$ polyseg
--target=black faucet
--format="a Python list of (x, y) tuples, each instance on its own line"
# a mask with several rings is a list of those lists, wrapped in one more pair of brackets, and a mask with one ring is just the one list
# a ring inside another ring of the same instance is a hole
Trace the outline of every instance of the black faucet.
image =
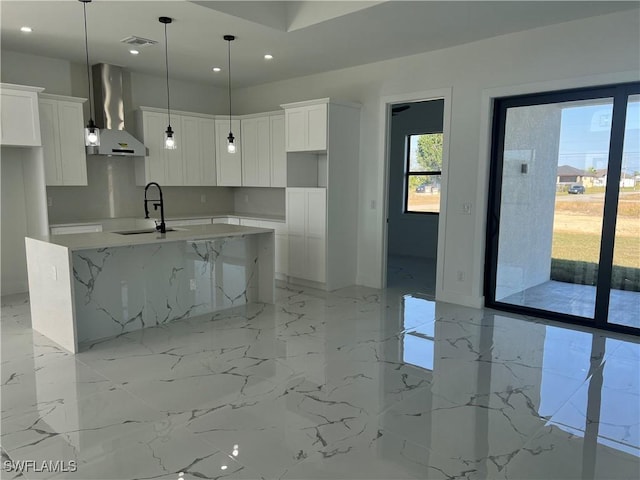
[[(145, 218), (148, 219), (149, 215), (148, 202), (153, 202), (154, 210), (157, 210), (158, 206), (160, 207), (161, 219), (160, 225), (155, 220), (156, 226), (156, 230), (158, 230), (162, 233), (166, 233), (166, 228), (164, 216), (163, 197), (161, 188), (159, 184), (155, 182), (149, 182), (145, 187), (145, 198), (144, 202), (145, 212)], [(147, 200), (147, 191), (152, 184), (156, 186), (159, 192), (160, 198), (153, 200)]]

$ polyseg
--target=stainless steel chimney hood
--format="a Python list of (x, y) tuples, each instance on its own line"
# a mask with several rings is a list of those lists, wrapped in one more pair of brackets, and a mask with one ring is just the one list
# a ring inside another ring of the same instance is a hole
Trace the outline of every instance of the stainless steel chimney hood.
[(132, 135), (125, 130), (125, 120), (123, 96), (122, 67), (105, 64), (97, 64), (92, 66), (94, 96), (93, 100), (96, 117), (95, 122), (100, 129), (100, 147), (87, 147), (87, 153), (95, 155), (140, 156), (146, 156), (146, 147)]

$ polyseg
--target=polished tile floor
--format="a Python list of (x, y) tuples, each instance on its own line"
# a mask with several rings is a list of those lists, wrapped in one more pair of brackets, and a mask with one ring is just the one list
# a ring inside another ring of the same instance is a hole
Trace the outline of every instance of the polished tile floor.
[[(640, 476), (640, 346), (632, 338), (566, 328), (558, 324), (436, 302), (400, 289), (377, 290), (350, 288), (331, 293), (282, 285), (277, 291), (277, 305), (253, 305), (128, 334), (92, 345), (74, 357), (30, 329), (29, 307), (26, 295), (2, 298), (2, 478), (115, 479), (565, 479), (634, 479)], [(18, 462), (28, 462), (29, 469), (17, 474)]]

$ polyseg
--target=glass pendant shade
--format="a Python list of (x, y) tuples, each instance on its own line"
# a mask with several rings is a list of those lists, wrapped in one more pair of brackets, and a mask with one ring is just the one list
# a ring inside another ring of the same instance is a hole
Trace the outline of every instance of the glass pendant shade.
[(93, 121), (94, 120), (89, 120), (89, 122), (84, 130), (84, 142), (85, 146), (90, 147), (100, 147), (100, 130)]
[(228, 143), (227, 148), (228, 153), (232, 154), (236, 153), (236, 146), (234, 140), (235, 140), (233, 135), (230, 131), (228, 138), (227, 136)]
[(172, 129), (170, 124), (164, 134), (164, 148), (167, 149), (172, 150), (177, 148), (177, 144), (175, 134)]

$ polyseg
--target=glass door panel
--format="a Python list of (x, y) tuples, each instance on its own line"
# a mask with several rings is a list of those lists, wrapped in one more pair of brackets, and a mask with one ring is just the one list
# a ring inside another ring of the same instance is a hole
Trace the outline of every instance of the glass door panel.
[(494, 297), (492, 301), (592, 319), (594, 315), (605, 189), (601, 173), (607, 171), (613, 107), (613, 97), (509, 107), (506, 111), (502, 160), (499, 229)]
[(621, 325), (640, 327), (640, 143), (640, 95), (633, 95), (628, 98), (626, 116), (621, 170), (618, 199), (611, 286), (609, 302), (608, 322)]

